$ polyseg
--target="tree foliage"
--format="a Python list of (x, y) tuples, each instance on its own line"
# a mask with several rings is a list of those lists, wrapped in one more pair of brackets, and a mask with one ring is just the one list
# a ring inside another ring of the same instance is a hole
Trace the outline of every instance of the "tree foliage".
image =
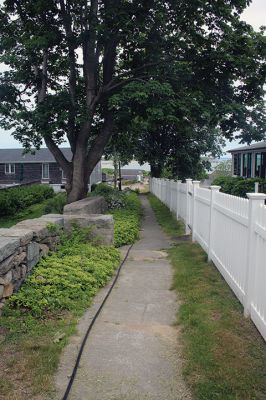
[[(182, 149), (184, 155), (202, 152), (198, 147), (207, 147), (200, 141), (213, 142), (213, 133), (231, 138), (236, 129), (244, 141), (261, 138), (264, 132), (263, 85), (265, 78), (265, 38), (239, 19), (241, 13), (250, 2), (243, 0), (207, 1), (153, 0), (145, 2), (138, 0), (20, 0), (5, 0), (0, 10), (0, 62), (4, 62), (9, 68), (1, 77), (0, 88), (2, 127), (12, 129), (14, 135), (28, 149), (32, 146), (38, 147), (43, 139), (63, 169), (67, 177), (68, 200), (72, 201), (85, 196), (89, 176), (114, 132), (122, 147), (128, 143), (141, 160), (154, 162), (152, 153), (166, 154), (164, 162)], [(58, 147), (66, 136), (69, 142), (74, 158), (70, 161), (66, 160)], [(159, 143), (144, 154), (139, 148), (147, 150), (149, 143)]]

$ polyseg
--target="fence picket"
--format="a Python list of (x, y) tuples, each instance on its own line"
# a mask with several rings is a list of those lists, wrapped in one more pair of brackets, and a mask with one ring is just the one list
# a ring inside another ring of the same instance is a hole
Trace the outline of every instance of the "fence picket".
[(250, 199), (245, 199), (219, 192), (219, 187), (212, 186), (208, 189), (199, 186), (199, 182), (186, 179), (186, 184), (180, 181), (166, 180), (151, 177), (150, 186), (151, 192), (176, 213), (176, 218), (184, 220), (187, 235), (192, 230), (192, 240), (198, 242), (208, 254), (208, 259), (214, 263), (244, 307), (244, 316), (250, 316), (266, 341), (266, 214), (266, 207), (264, 203), (266, 194), (258, 193), (247, 194)]

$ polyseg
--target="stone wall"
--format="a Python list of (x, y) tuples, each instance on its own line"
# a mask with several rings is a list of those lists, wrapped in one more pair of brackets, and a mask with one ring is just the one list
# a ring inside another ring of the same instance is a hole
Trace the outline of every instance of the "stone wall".
[[(54, 250), (59, 241), (59, 233), (63, 228), (63, 215), (56, 218), (41, 218), (23, 221), (11, 228), (4, 228), (0, 229), (0, 311), (6, 299), (15, 291), (17, 291), (25, 279), (30, 273), (32, 269), (43, 256), (47, 255), (50, 250)], [(55, 230), (49, 230), (49, 223), (57, 225), (59, 229)]]
[(64, 207), (64, 214), (76, 215), (93, 214), (102, 214), (106, 212), (107, 210), (107, 204), (102, 196), (96, 196), (94, 197), (88, 197), (79, 201), (68, 204)]
[[(18, 290), (25, 279), (31, 272), (33, 268), (43, 256), (46, 256), (50, 251), (54, 251), (59, 242), (60, 231), (64, 230), (69, 231), (76, 225), (82, 227), (90, 227), (91, 236), (96, 239), (99, 244), (113, 244), (114, 238), (114, 225), (112, 215), (90, 214), (86, 213), (83, 208), (83, 214), (69, 214), (64, 215), (56, 214), (48, 214), (36, 219), (22, 221), (11, 228), (0, 228), (0, 312), (7, 298), (14, 292)], [(99, 208), (103, 207), (102, 201), (100, 200)], [(58, 228), (53, 229), (54, 225)]]

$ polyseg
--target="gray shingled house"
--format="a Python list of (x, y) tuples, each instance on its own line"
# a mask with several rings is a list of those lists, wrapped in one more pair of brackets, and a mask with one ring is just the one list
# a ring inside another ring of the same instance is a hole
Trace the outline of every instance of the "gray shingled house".
[[(63, 172), (51, 153), (47, 148), (42, 148), (39, 150), (35, 151), (35, 154), (23, 154), (23, 149), (0, 149), (0, 185), (7, 185), (32, 182), (48, 183), (53, 186), (55, 190), (60, 189), (65, 182), (65, 177)], [(101, 182), (102, 180), (101, 162), (98, 162), (90, 177), (90, 184)], [(66, 158), (70, 161), (72, 157), (71, 148), (61, 148), (61, 150), (64, 154)]]
[(228, 152), (232, 154), (232, 175), (237, 176), (248, 177), (246, 178), (255, 177), (266, 178), (266, 141), (261, 142), (233, 149)]

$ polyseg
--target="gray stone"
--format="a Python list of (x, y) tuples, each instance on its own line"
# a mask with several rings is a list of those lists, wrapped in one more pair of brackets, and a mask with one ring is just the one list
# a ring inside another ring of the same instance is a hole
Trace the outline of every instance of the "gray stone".
[(40, 251), (40, 247), (38, 243), (32, 242), (27, 247), (27, 260), (29, 261), (35, 259), (37, 257), (39, 257)]
[(54, 251), (56, 248), (59, 242), (59, 237), (48, 237), (41, 241), (40, 245), (42, 244), (47, 245), (50, 250)]
[(0, 263), (0, 276), (2, 276), (4, 275), (13, 267), (14, 263), (13, 261), (16, 255), (17, 254), (13, 254), (6, 259)]
[(44, 257), (48, 255), (49, 251), (49, 247), (45, 244), (42, 243), (38, 246), (40, 246), (41, 256)]
[(33, 237), (33, 233), (31, 229), (18, 229), (11, 227), (13, 228), (1, 228), (0, 231), (0, 236), (16, 238), (20, 240), (20, 246), (24, 246), (29, 243), (32, 239)]
[(35, 258), (31, 260), (27, 260), (27, 267), (28, 271), (31, 271), (34, 266), (39, 262), (40, 257), (38, 256), (35, 257)]
[(45, 221), (40, 218), (38, 219), (26, 220), (21, 222), (16, 225), (15, 224), (15, 228), (20, 229), (31, 229), (33, 233), (33, 239), (39, 241), (46, 237), (50, 235), (49, 231), (47, 227), (47, 222)]
[(60, 227), (63, 227), (64, 223), (63, 215), (59, 214), (46, 214), (39, 218), (39, 220), (44, 221), (48, 224), (54, 224)]
[(21, 270), (21, 277), (23, 280), (26, 276), (27, 272), (27, 266), (24, 264), (22, 264), (20, 268)]
[(12, 272), (11, 270), (7, 272), (4, 276), (0, 277), (0, 285), (5, 285), (9, 284), (12, 280)]
[(96, 196), (94, 197), (89, 197), (76, 202), (70, 203), (72, 204), (67, 204), (64, 208), (64, 214), (73, 214), (77, 215), (90, 214), (102, 214), (106, 212), (107, 210), (107, 204), (103, 197), (101, 196)]
[[(1, 236), (3, 237), (0, 237), (0, 262), (6, 259), (12, 254), (19, 248), (20, 242), (17, 238), (13, 238), (5, 237)], [(0, 276), (1, 274), (1, 265), (0, 267)]]
[(2, 298), (3, 297), (4, 287), (3, 285), (0, 285), (0, 298)]
[(12, 284), (12, 283), (7, 284), (9, 285), (4, 286), (3, 297), (5, 298), (9, 297), (13, 294), (14, 288)]
[(102, 244), (112, 244), (114, 240), (114, 223), (112, 215), (100, 215), (98, 214), (86, 215), (64, 215), (64, 228), (66, 232), (72, 231), (73, 225), (77, 225), (81, 228), (91, 228), (92, 238), (97, 238), (97, 241)]
[(21, 276), (20, 267), (19, 266), (15, 267), (12, 271), (13, 277), (13, 282), (16, 281), (20, 280)]
[(26, 259), (27, 255), (26, 252), (22, 252), (14, 256), (13, 263), (13, 265), (18, 265), (22, 263), (24, 263), (22, 262)]

